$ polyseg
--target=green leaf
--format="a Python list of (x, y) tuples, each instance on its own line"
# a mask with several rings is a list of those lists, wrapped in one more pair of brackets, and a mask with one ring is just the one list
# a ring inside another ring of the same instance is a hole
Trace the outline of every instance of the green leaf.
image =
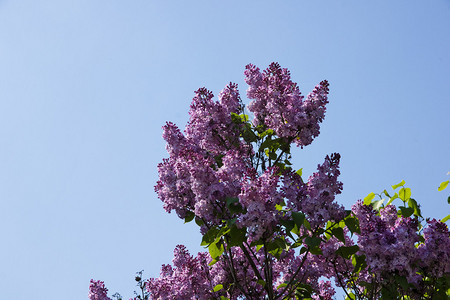
[(266, 283), (263, 279), (259, 279), (257, 282), (257, 284), (261, 285), (261, 286), (265, 287)]
[(278, 259), (279, 259), (280, 255), (282, 254), (283, 250), (287, 250), (289, 247), (286, 242), (282, 239), (280, 238), (278, 238), (268, 244), (267, 247), (267, 251)]
[(444, 223), (450, 219), (450, 215), (448, 215), (442, 219), (442, 220), (440, 221)]
[(356, 245), (352, 245), (354, 246), (342, 246), (337, 249), (335, 253), (346, 259), (348, 259), (359, 250), (359, 247)]
[(277, 211), (282, 211), (283, 210), (283, 206), (282, 206), (278, 204), (277, 205), (276, 203), (275, 208)]
[(224, 250), (223, 243), (222, 245), (221, 241), (217, 241), (219, 242), (214, 242), (209, 245), (208, 249), (211, 256), (211, 258), (216, 259), (221, 256)]
[(374, 199), (375, 195), (376, 194), (372, 192), (368, 194), (364, 199), (364, 205), (370, 205), (372, 200)]
[[(255, 134), (251, 128), (251, 126), (246, 126), (244, 130), (241, 134), (245, 141), (249, 143), (252, 143), (258, 140), (258, 136)], [(250, 124), (245, 124), (248, 125)]]
[(304, 223), (305, 219), (305, 215), (302, 213), (296, 212), (292, 212), (292, 218), (295, 224), (296, 224), (299, 230), (301, 227)]
[(380, 199), (382, 200), (378, 200), (371, 203), (372, 206), (374, 210), (379, 211), (379, 210), (382, 206), (383, 203), (385, 199)]
[(271, 136), (268, 136), (259, 147), (259, 151), (261, 151), (264, 149), (268, 149), (274, 151), (278, 150), (280, 148), (281, 144), (283, 141), (281, 138), (271, 139)]
[(443, 182), (442, 182), (438, 188), (438, 191), (441, 191), (445, 189), (445, 187), (446, 189), (450, 181), (445, 181)]
[(257, 244), (256, 247), (256, 252), (260, 252), (258, 251), (265, 245), (263, 244)]
[(233, 112), (231, 112), (231, 118), (234, 123), (239, 123), (237, 124), (241, 123), (242, 120), (241, 119), (239, 115)]
[(283, 283), (281, 284), (278, 286), (277, 287), (277, 291), (279, 289), (287, 286), (287, 283)]
[(290, 220), (281, 220), (281, 224), (286, 228), (286, 232), (290, 238), (294, 239), (292, 235), (291, 236), (291, 231), (292, 231), (295, 225), (294, 221)]
[(409, 217), (414, 213), (414, 209), (410, 207), (399, 206), (399, 211), (400, 215), (401, 215), (405, 218)]
[(195, 223), (199, 226), (200, 226), (204, 225), (204, 221), (200, 218), (196, 216), (195, 219)]
[(227, 207), (228, 207), (232, 204), (239, 202), (239, 199), (237, 198), (231, 197), (227, 197), (226, 200)]
[(306, 228), (306, 229), (311, 230), (311, 226), (308, 220), (306, 218), (303, 223)]
[(362, 270), (367, 266), (365, 259), (366, 258), (365, 255), (360, 255), (354, 254), (352, 257), (352, 264), (354, 267), (353, 273), (358, 273)]
[(409, 207), (414, 209), (414, 215), (418, 217), (422, 217), (421, 214), (420, 208), (419, 205), (418, 205), (416, 200), (412, 198), (411, 197), (408, 201), (408, 205)]
[(394, 190), (401, 186), (402, 186), (406, 183), (405, 182), (403, 179), (401, 182), (397, 184), (392, 186), (392, 187)]
[(190, 211), (187, 211), (186, 214), (185, 218), (185, 222), (183, 223), (187, 223), (190, 222), (194, 219), (195, 215), (195, 213)]
[(391, 197), (388, 193), (386, 189), (382, 192), (388, 197), (391, 198)]
[(227, 206), (230, 211), (232, 214), (244, 212), (244, 210), (239, 202), (239, 199), (237, 198), (233, 198), (229, 197), (231, 198), (226, 198), (226, 200)]
[(220, 300), (231, 300), (229, 298), (224, 296), (220, 296)]
[(386, 205), (386, 206), (391, 204), (394, 200), (398, 198), (398, 194), (396, 193), (395, 192), (394, 196), (392, 196)]
[(313, 248), (320, 245), (321, 241), (321, 239), (317, 237), (307, 237), (304, 239), (304, 243), (310, 247), (311, 248)]
[(228, 245), (231, 246), (239, 246), (243, 244), (243, 243), (246, 239), (246, 227), (240, 228), (240, 229), (235, 225), (231, 227), (229, 234)]
[(332, 229), (332, 232), (335, 237), (342, 242), (345, 243), (345, 238), (343, 229), (341, 227), (337, 227), (337, 228)]
[(218, 284), (214, 287), (213, 291), (216, 292), (217, 292), (223, 289), (223, 285), (222, 284)]
[(267, 129), (267, 130), (259, 134), (260, 137), (262, 138), (268, 135), (273, 135), (274, 133), (275, 132), (271, 129)]
[(355, 217), (347, 217), (344, 221), (346, 225), (352, 234), (353, 233), (360, 233), (359, 220)]
[(300, 168), (300, 169), (296, 171), (296, 175), (297, 173), (301, 178), (302, 174), (303, 168)]
[(219, 232), (219, 229), (215, 227), (211, 227), (205, 234), (202, 239), (201, 246), (206, 246), (212, 243), (216, 240), (216, 237)]
[(265, 151), (264, 151), (266, 155), (267, 156), (272, 160), (276, 160), (277, 158), (277, 156), (275, 152), (268, 150), (270, 149), (265, 149)]
[(315, 246), (317, 247), (310, 248), (310, 253), (316, 255), (323, 255), (322, 249), (318, 246)]
[(244, 114), (240, 114), (239, 117), (241, 118), (242, 122), (247, 122), (249, 119), (248, 115)]
[(354, 293), (350, 292), (349, 294), (348, 292), (348, 296), (346, 296), (345, 300), (355, 300), (356, 299), (356, 295), (355, 297)]
[(409, 188), (401, 188), (399, 191), (399, 196), (401, 200), (406, 201), (411, 197), (411, 189)]
[(407, 291), (409, 289), (409, 285), (407, 280), (406, 277), (402, 276), (395, 275), (397, 276), (394, 277), (396, 282), (402, 287), (404, 291)]

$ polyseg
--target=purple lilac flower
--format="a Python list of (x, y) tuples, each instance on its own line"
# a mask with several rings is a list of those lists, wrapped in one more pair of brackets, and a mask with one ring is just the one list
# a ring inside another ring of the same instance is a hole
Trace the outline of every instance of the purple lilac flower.
[(285, 173), (283, 180), (283, 190), (285, 197), (289, 200), (288, 207), (296, 211), (300, 211), (306, 214), (311, 225), (315, 227), (324, 224), (330, 220), (338, 221), (342, 219), (345, 213), (344, 207), (335, 202), (335, 195), (340, 194), (342, 189), (342, 183), (336, 179), (340, 176), (339, 165), (340, 155), (336, 153), (326, 157), (324, 163), (318, 166), (318, 171), (311, 176), (306, 184), (302, 182), (301, 178), (293, 172)]
[(444, 223), (433, 219), (428, 221), (428, 225), (424, 230), (424, 234), (425, 242), (418, 247), (418, 256), (420, 259), (419, 264), (426, 275), (438, 278), (450, 273), (450, 234), (447, 225)]
[(417, 250), (415, 245), (419, 240), (417, 233), (418, 223), (416, 219), (410, 218), (397, 218), (397, 212), (394, 206), (387, 206), (380, 211), (380, 216), (378, 216), (371, 206), (364, 205), (361, 200), (351, 207), (353, 212), (359, 220), (361, 233), (358, 236), (358, 243), (361, 253), (366, 255), (366, 261), (371, 272), (375, 274), (378, 280), (382, 280), (388, 278), (394, 274), (406, 277), (410, 283), (417, 282), (416, 273)]
[(220, 94), (220, 102), (213, 101), (213, 94), (204, 87), (196, 91), (196, 96), (194, 97), (189, 111), (190, 119), (185, 129), (186, 136), (192, 144), (198, 145), (202, 149), (215, 155), (219, 155), (228, 150), (235, 149), (240, 149), (243, 147), (239, 138), (239, 129), (238, 125), (232, 122), (231, 113), (238, 113), (241, 109), (241, 102), (237, 88), (237, 85), (230, 83)]
[(314, 297), (311, 297), (315, 300), (332, 300), (335, 293), (335, 291), (333, 287), (332, 286), (330, 281), (325, 281), (321, 280), (319, 283), (319, 289), (318, 294), (312, 296)]
[(248, 97), (253, 100), (248, 107), (250, 111), (254, 113), (255, 117), (253, 122), (255, 126), (264, 125), (268, 128), (272, 129), (277, 135), (291, 142), (295, 142), (297, 146), (305, 146), (310, 144), (314, 138), (318, 136), (320, 128), (319, 123), (323, 121), (325, 110), (325, 106), (328, 102), (327, 97), (328, 91), (328, 82), (324, 81), (319, 84), (307, 97), (305, 101), (299, 90), (297, 84), (291, 81), (290, 72), (286, 69), (281, 67), (276, 63), (272, 63), (262, 74), (257, 67), (250, 64), (246, 66), (245, 79), (249, 87), (247, 93)]
[(184, 246), (178, 245), (174, 251), (173, 267), (169, 265), (163, 265), (159, 278), (150, 278), (146, 285), (147, 289), (150, 294), (151, 299), (211, 299), (214, 295), (212, 291), (213, 287), (208, 277), (209, 266), (207, 264), (207, 253), (199, 253), (195, 258), (188, 252)]
[(254, 173), (248, 177), (246, 181), (242, 183), (241, 193), (239, 195), (239, 202), (247, 210), (246, 214), (240, 216), (238, 220), (238, 226), (248, 228), (249, 238), (249, 242), (259, 240), (265, 233), (270, 234), (280, 218), (279, 212), (276, 208), (276, 205), (281, 203), (282, 199), (282, 195), (278, 189), (279, 176), (275, 175), (279, 169), (275, 168), (270, 168), (259, 177)]
[(105, 287), (104, 282), (99, 280), (97, 281), (91, 279), (89, 288), (89, 292), (88, 296), (89, 300), (111, 300), (107, 295), (108, 289)]

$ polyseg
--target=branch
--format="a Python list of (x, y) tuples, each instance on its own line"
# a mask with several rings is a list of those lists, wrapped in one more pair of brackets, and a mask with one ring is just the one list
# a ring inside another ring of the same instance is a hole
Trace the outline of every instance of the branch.
[[(300, 270), (305, 262), (307, 257), (308, 252), (309, 254), (310, 249), (308, 248), (306, 252), (305, 251), (304, 256), (300, 265), (288, 283), (281, 292), (275, 299), (279, 298), (280, 297), (286, 292), (289, 287), (290, 290), (290, 287), (292, 284), (295, 278), (298, 274)], [(287, 296), (289, 296), (292, 292), (291, 290)]]

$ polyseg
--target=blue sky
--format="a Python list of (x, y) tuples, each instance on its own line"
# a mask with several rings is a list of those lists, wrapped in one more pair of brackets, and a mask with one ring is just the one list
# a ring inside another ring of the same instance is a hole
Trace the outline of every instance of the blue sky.
[(183, 128), (188, 118), (187, 111), (195, 89), (205, 86), (216, 94), (230, 81), (237, 82), (245, 100), (244, 66), (251, 62), (265, 69), (273, 60), (288, 68), (304, 95), (323, 79), (330, 81), (330, 102), (321, 135), (308, 147), (294, 151), (295, 168), (303, 167), (305, 176), (311, 174), (327, 153), (340, 152), (342, 156), (341, 172), (344, 189), (338, 200), (347, 207), (370, 192), (378, 192), (404, 179), (423, 208), (424, 215), (441, 218), (450, 213), (446, 200), (448, 192), (437, 192), (438, 183), (450, 179), (449, 99), (450, 91), (450, 1), (342, 1), (125, 1), (107, 0), (51, 1), (0, 1), (0, 292), (3, 299), (86, 299), (90, 278), (105, 280), (111, 293), (120, 292), (126, 297), (133, 295), (135, 272), (144, 269), (144, 276), (158, 276), (161, 264), (170, 262), (175, 244), (185, 244), (194, 253), (201, 250), (199, 230), (192, 224), (185, 225), (176, 216), (165, 213), (153, 190), (157, 177), (156, 165), (167, 155), (160, 128), (168, 119)]

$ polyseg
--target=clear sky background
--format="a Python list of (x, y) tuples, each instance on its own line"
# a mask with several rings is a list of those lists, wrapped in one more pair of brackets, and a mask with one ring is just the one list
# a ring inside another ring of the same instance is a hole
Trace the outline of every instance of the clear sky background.
[(449, 179), (450, 163), (450, 0), (362, 1), (358, 0), (302, 1), (155, 1), (81, 0), (73, 1), (39, 0), (0, 0), (0, 299), (86, 299), (90, 278), (104, 280), (111, 293), (120, 292), (127, 300), (135, 289), (134, 273), (143, 269), (145, 277), (158, 276), (161, 264), (171, 262), (174, 246), (184, 244), (194, 253), (201, 250), (199, 232), (194, 224), (185, 225), (175, 214), (166, 214), (153, 188), (157, 180), (157, 164), (167, 155), (160, 128), (170, 119), (184, 129), (194, 89), (205, 86), (217, 94), (230, 81), (238, 83), (244, 100), (247, 87), (243, 80), (244, 66), (250, 62), (264, 69), (274, 60), (289, 69), (304, 95), (323, 79), (330, 81), (330, 102), (320, 135), (310, 146), (293, 152), (296, 169), (302, 167), (306, 176), (310, 175), (327, 154), (338, 151), (342, 154), (341, 168), (344, 190), (337, 200), (348, 207), (371, 192), (379, 192), (404, 179), (423, 208), (423, 215), (441, 218), (450, 213), (446, 201), (449, 191), (437, 192), (438, 183)]

